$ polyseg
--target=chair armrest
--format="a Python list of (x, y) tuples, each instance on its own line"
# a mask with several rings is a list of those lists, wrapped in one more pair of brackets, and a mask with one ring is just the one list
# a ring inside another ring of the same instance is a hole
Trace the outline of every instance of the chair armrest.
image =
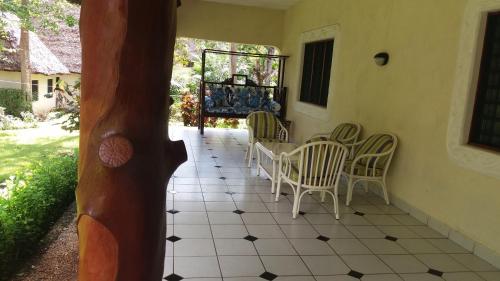
[(326, 132), (322, 133), (317, 133), (311, 136), (310, 139), (318, 137), (325, 137), (329, 138), (331, 134), (332, 133)]
[[(382, 157), (389, 156), (394, 152), (394, 148), (390, 150), (382, 153), (368, 154), (359, 155), (352, 161), (350, 169), (350, 173), (353, 174), (357, 163), (362, 159), (367, 158), (366, 163), (374, 162), (373, 163), (372, 177), (373, 176), (375, 176), (376, 171), (377, 163)], [(370, 168), (367, 164), (365, 171), (365, 176), (369, 176), (368, 173), (368, 169)], [(384, 167), (384, 171), (385, 173), (385, 169)]]
[(252, 126), (247, 124), (248, 135), (249, 139), (249, 143), (253, 142), (254, 138), (253, 133), (254, 130)]
[(278, 139), (282, 141), (289, 142), (289, 135), (288, 131), (278, 119), (279, 128), (278, 137)]

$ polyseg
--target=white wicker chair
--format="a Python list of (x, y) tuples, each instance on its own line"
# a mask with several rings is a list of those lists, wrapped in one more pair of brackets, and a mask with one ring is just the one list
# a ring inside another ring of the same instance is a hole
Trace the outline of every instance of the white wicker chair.
[[(357, 123), (342, 123), (335, 127), (332, 132), (324, 133), (319, 133), (312, 136), (311, 139), (315, 139), (322, 138), (320, 139), (335, 141), (345, 145), (349, 148), (353, 147), (352, 144), (356, 143), (360, 134), (362, 130), (362, 126)], [(353, 155), (353, 151), (350, 149), (350, 157), (354, 156)]]
[(248, 132), (249, 139), (248, 142), (248, 148), (246, 152), (245, 159), (248, 159), (248, 167), (251, 167), (254, 151), (254, 147), (257, 142), (261, 141), (265, 141), (288, 142), (289, 138), (287, 129), (283, 125), (280, 121), (273, 113), (262, 111), (256, 111), (258, 112), (253, 112), (248, 115), (246, 121)]
[(276, 201), (279, 201), (281, 182), (284, 181), (292, 187), (294, 194), (294, 201), (292, 214), (295, 219), (299, 211), (301, 198), (309, 191), (317, 191), (321, 192), (321, 198), (323, 202), (327, 193), (333, 197), (336, 218), (339, 219), (338, 184), (345, 161), (348, 155), (348, 149), (342, 144), (330, 141), (315, 141), (301, 146), (290, 153), (283, 153), (280, 155), (279, 168), (279, 174), (276, 195)]
[[(383, 190), (384, 198), (387, 204), (390, 204), (386, 184), (386, 176), (395, 151), (397, 146), (398, 139), (395, 135), (388, 133), (379, 133), (371, 136), (364, 140), (355, 143), (351, 145), (354, 152), (354, 159), (347, 161), (344, 170), (342, 174), (348, 178), (346, 205), (349, 206), (352, 199), (353, 189), (356, 183), (360, 181), (372, 182), (376, 182), (380, 184)], [(365, 191), (368, 192), (368, 186), (366, 182), (365, 187)]]

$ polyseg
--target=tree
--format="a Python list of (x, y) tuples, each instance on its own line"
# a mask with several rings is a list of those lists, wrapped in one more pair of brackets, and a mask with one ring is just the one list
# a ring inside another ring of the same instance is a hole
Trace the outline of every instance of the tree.
[(162, 279), (166, 237), (166, 185), (175, 169), (187, 158), (183, 141), (173, 142), (168, 139), (167, 114), (167, 101), (171, 77), (176, 27), (176, 0), (151, 0), (147, 1), (125, 0), (85, 0), (82, 4), (80, 27), (82, 47), (82, 73), (80, 133), (79, 184), (77, 190), (78, 217), (77, 222), (80, 247), (79, 270), (79, 281), (156, 281)]
[[(21, 79), (21, 90), (25, 93), (26, 97), (26, 101), (31, 103), (32, 99), (31, 78), (30, 52), (30, 44), (29, 39), (30, 41), (29, 31), (25, 25), (21, 25), (20, 46), (18, 51), (20, 59)], [(22, 5), (26, 7), (28, 6), (28, 0), (22, 0)]]
[[(237, 74), (237, 63), (238, 57), (236, 56), (232, 56), (230, 57), (231, 69), (231, 75)], [(238, 51), (238, 47), (236, 43), (230, 43), (230, 51), (232, 52), (236, 52)]]

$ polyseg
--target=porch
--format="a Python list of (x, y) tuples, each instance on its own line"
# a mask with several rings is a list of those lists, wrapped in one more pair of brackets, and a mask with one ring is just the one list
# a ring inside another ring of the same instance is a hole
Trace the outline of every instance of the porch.
[(247, 139), (246, 130), (207, 129), (204, 136), (200, 136), (196, 129), (175, 127), (170, 129), (171, 139), (183, 139), (186, 144), (189, 160), (177, 170), (168, 187), (167, 204), (167, 243), (164, 274), (165, 280), (232, 281), (284, 280), (293, 281), (403, 280), (408, 281), (444, 280), (451, 281), (465, 280), (469, 281), (500, 280), (500, 271), (399, 208), (385, 205), (384, 200), (374, 193), (355, 193), (350, 207), (345, 207), (345, 181), (341, 186), (341, 220), (335, 220), (332, 201), (321, 203), (317, 194), (304, 198), (301, 207), (301, 214), (296, 220), (292, 219), (293, 192), (284, 184), (279, 202), (275, 202), (270, 190), (270, 180), (257, 176), (255, 165), (248, 169), (244, 158)]

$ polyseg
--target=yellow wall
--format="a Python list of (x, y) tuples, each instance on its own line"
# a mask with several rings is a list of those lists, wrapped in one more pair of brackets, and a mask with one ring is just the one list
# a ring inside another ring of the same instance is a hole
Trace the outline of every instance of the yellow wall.
[[(318, 131), (331, 129), (340, 122), (353, 121), (361, 123), (365, 128), (364, 136), (377, 131), (392, 131), (400, 137), (400, 144), (389, 175), (389, 189), (392, 194), (493, 250), (500, 254), (500, 180), (458, 166), (450, 160), (446, 147), (447, 128), (454, 81), (459, 40), (466, 1), (462, 0), (381, 0), (377, 1), (359, 0), (303, 0), (286, 13), (282, 54), (292, 55), (287, 65), (287, 80), (285, 84), (289, 87), (288, 119), (292, 119), (295, 140), (300, 141)], [(299, 42), (301, 33), (332, 24), (340, 25), (341, 41), (338, 46), (337, 79), (334, 83), (333, 108), (328, 112), (330, 121), (326, 123), (293, 110), (297, 97), (297, 81), (299, 77)], [(372, 56), (382, 50), (390, 52), (391, 60), (388, 66), (382, 67), (375, 66)]]
[(275, 46), (279, 48), (282, 41), (282, 28), (284, 12), (280, 10), (231, 5), (195, 0), (183, 0), (182, 5), (178, 11), (178, 27), (177, 36), (221, 41), (243, 43), (267, 45)]

